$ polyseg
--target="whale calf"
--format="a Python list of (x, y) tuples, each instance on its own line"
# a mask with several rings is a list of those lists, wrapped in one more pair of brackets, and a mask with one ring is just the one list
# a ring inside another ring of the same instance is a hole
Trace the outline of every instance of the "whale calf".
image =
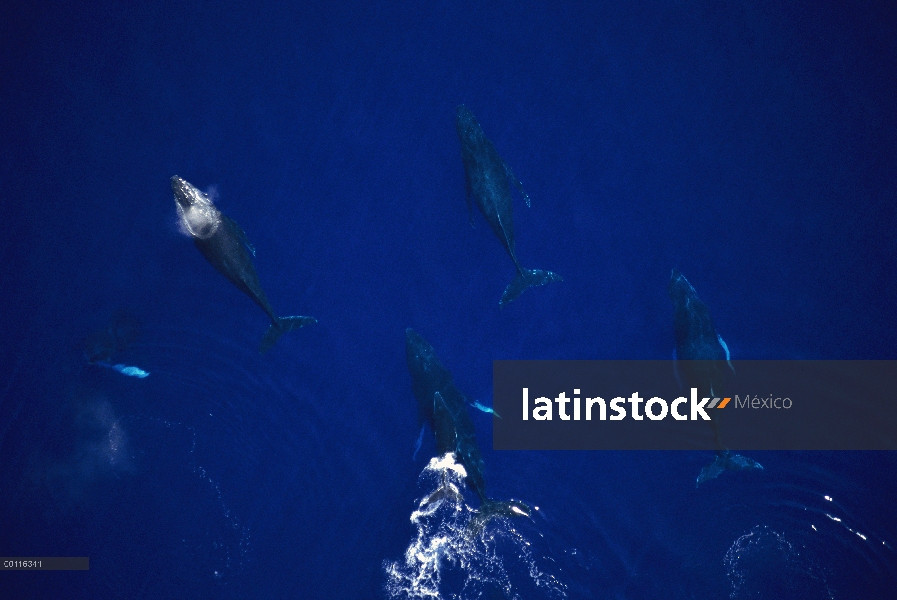
[(511, 189), (512, 184), (517, 188), (529, 207), (530, 199), (520, 182), (497, 152), (491, 141), (485, 136), (481, 127), (469, 109), (462, 105), (457, 108), (456, 128), (460, 140), (462, 157), (465, 170), (466, 198), (470, 221), (473, 225), (473, 205), (474, 201), (513, 261), (517, 272), (515, 279), (505, 289), (499, 303), (501, 307), (512, 301), (528, 288), (562, 280), (560, 276), (550, 271), (522, 269), (515, 252)]
[(193, 240), (197, 248), (210, 264), (265, 311), (272, 323), (260, 343), (259, 352), (264, 353), (272, 347), (282, 334), (318, 322), (314, 317), (306, 316), (278, 317), (272, 309), (260, 284), (252, 261), (255, 251), (243, 231), (237, 223), (217, 210), (210, 197), (177, 175), (170, 179), (181, 227)]

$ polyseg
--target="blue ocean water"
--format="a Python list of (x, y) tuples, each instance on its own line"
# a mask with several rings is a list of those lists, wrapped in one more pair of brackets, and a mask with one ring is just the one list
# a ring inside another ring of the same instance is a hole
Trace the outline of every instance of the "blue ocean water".
[[(89, 572), (0, 573), (3, 598), (796, 598), (897, 598), (897, 456), (870, 452), (753, 453), (763, 473), (728, 473), (695, 489), (695, 476), (713, 456), (696, 452), (499, 452), (491, 450), (491, 416), (471, 409), (492, 495), (539, 506), (532, 519), (494, 520), (481, 539), (464, 536), (475, 496), (423, 513), (419, 503), (439, 486), (430, 432), (412, 459), (420, 427), (403, 345), (407, 326), (426, 336), (469, 399), (491, 405), (491, 364), (496, 359), (666, 359), (673, 348), (672, 306), (666, 291), (671, 269), (680, 268), (707, 304), (735, 359), (897, 359), (897, 185), (897, 9), (890, 2), (389, 2), (355, 3), (67, 2), (6, 4), (0, 12), (0, 176), (2, 184), (0, 398), (0, 555), (90, 557)], [(469, 224), (454, 110), (466, 104), (533, 200), (531, 209), (515, 198), (516, 253), (524, 267), (555, 270), (565, 281), (530, 290), (501, 310), (498, 303), (515, 267), (479, 212)], [(320, 323), (286, 335), (263, 357), (257, 347), (269, 322), (261, 310), (210, 266), (180, 229), (168, 179), (176, 173), (208, 193), (252, 240), (259, 279), (278, 315), (314, 315)], [(89, 363), (84, 351), (150, 372), (144, 379)]]

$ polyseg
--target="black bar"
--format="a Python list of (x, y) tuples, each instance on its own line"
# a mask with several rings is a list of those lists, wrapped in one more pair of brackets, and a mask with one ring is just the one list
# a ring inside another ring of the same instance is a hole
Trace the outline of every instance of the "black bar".
[(0, 557), (0, 570), (13, 571), (37, 571), (60, 570), (89, 570), (89, 557)]

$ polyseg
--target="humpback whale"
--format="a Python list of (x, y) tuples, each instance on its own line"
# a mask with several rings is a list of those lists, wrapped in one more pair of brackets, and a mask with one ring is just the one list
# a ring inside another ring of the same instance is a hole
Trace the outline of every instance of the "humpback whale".
[(681, 366), (687, 381), (702, 385), (714, 395), (722, 388), (728, 369), (732, 370), (728, 347), (716, 331), (708, 308), (699, 298), (689, 281), (674, 267), (669, 284), (669, 294), (674, 306), (675, 357), (679, 360), (690, 361), (702, 361), (697, 363), (686, 363)]
[[(728, 347), (715, 328), (708, 308), (699, 298), (694, 288), (680, 272), (673, 268), (669, 285), (669, 294), (674, 306), (675, 358), (688, 361), (680, 364), (688, 386), (710, 391), (711, 396), (720, 396), (729, 373), (734, 374)], [(725, 470), (763, 470), (762, 465), (751, 459), (731, 452), (722, 445), (718, 425), (711, 412), (711, 422), (717, 447), (716, 457), (711, 464), (703, 467), (696, 481), (696, 488), (705, 481), (716, 478)]]
[(171, 178), (171, 185), (182, 229), (192, 237), (197, 248), (212, 266), (265, 311), (272, 323), (260, 343), (259, 352), (264, 353), (272, 347), (283, 333), (317, 322), (314, 317), (306, 316), (278, 317), (273, 311), (259, 282), (252, 260), (255, 252), (244, 232), (237, 223), (216, 209), (210, 197), (176, 175)]
[(127, 376), (142, 378), (148, 377), (150, 373), (138, 367), (118, 363), (114, 364), (110, 361), (114, 355), (129, 348), (136, 340), (139, 335), (139, 324), (134, 317), (123, 311), (118, 311), (110, 324), (104, 329), (94, 331), (84, 341), (84, 357), (88, 364), (94, 365), (114, 370)]
[(475, 531), (480, 531), (491, 518), (500, 517), (530, 516), (532, 511), (528, 505), (518, 501), (507, 502), (492, 500), (487, 496), (484, 472), (484, 464), (476, 440), (474, 426), (467, 409), (467, 397), (454, 385), (451, 373), (441, 364), (432, 346), (410, 327), (406, 332), (406, 361), (412, 380), (413, 391), (418, 403), (420, 421), (429, 423), (435, 435), (438, 454), (453, 453), (458, 461), (464, 466), (467, 475), (466, 482), (479, 498), (482, 503), (473, 524)]
[(109, 361), (112, 356), (129, 348), (138, 338), (140, 326), (136, 318), (124, 311), (120, 310), (115, 315), (112, 321), (106, 328), (94, 331), (84, 340), (84, 358), (90, 364), (97, 364)]
[(473, 205), (474, 201), (513, 261), (517, 271), (516, 278), (506, 287), (499, 303), (501, 307), (514, 300), (527, 288), (562, 280), (561, 276), (549, 271), (522, 269), (515, 253), (511, 189), (513, 183), (529, 207), (530, 200), (521, 183), (497, 152), (491, 141), (487, 138), (474, 116), (466, 106), (460, 105), (457, 109), (456, 127), (460, 141), (466, 181), (466, 198), (471, 225), (473, 225)]

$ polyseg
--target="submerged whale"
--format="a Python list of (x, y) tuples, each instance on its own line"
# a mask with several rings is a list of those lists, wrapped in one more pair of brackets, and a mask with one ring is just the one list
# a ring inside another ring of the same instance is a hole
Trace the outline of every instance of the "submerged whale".
[(116, 314), (112, 322), (104, 329), (94, 331), (84, 341), (84, 357), (88, 364), (94, 365), (114, 370), (124, 375), (133, 377), (144, 378), (150, 375), (150, 373), (138, 367), (117, 363), (113, 364), (111, 360), (113, 356), (129, 348), (138, 339), (140, 326), (136, 318), (124, 311), (119, 310)]
[(183, 179), (175, 175), (170, 180), (182, 229), (193, 238), (195, 245), (211, 265), (266, 312), (272, 323), (261, 341), (259, 352), (264, 353), (272, 347), (283, 333), (317, 322), (314, 317), (306, 316), (278, 317), (273, 311), (259, 282), (252, 260), (255, 252), (244, 232), (237, 223), (216, 209), (210, 197)]
[(671, 274), (668, 291), (674, 306), (675, 359), (686, 361), (701, 361), (697, 362), (682, 363), (681, 368), (689, 385), (700, 385), (702, 390), (709, 390), (713, 396), (722, 389), (728, 371), (734, 372), (731, 365), (728, 347), (722, 338), (716, 331), (708, 308), (698, 297), (696, 292), (690, 283), (675, 267)]
[(520, 501), (507, 502), (492, 500), (487, 496), (483, 461), (476, 440), (474, 426), (467, 409), (467, 398), (453, 383), (451, 373), (442, 365), (430, 344), (410, 327), (406, 332), (406, 361), (412, 380), (413, 392), (417, 400), (420, 420), (429, 423), (435, 435), (438, 454), (453, 453), (458, 461), (464, 466), (466, 473), (466, 484), (480, 497), (481, 505), (472, 523), (473, 531), (480, 531), (491, 518), (502, 517), (531, 516), (532, 509)]
[(466, 181), (466, 198), (470, 221), (473, 225), (473, 205), (474, 201), (510, 256), (517, 270), (516, 278), (506, 287), (499, 303), (502, 307), (515, 299), (527, 288), (562, 280), (561, 276), (549, 271), (523, 269), (515, 254), (512, 208), (511, 183), (515, 186), (530, 207), (530, 200), (521, 183), (497, 152), (491, 141), (485, 136), (481, 127), (469, 109), (462, 105), (457, 108), (456, 126), (460, 141)]
[(111, 323), (103, 329), (93, 331), (84, 341), (84, 358), (90, 364), (96, 364), (110, 361), (112, 356), (129, 348), (139, 336), (140, 326), (136, 318), (120, 309), (115, 315)]
[[(674, 306), (675, 359), (687, 361), (676, 365), (681, 368), (687, 386), (709, 391), (712, 396), (720, 396), (727, 379), (735, 372), (730, 361), (730, 352), (724, 340), (716, 331), (708, 307), (700, 300), (692, 284), (674, 267), (669, 284), (669, 294)], [(711, 464), (703, 467), (696, 481), (696, 487), (705, 481), (716, 478), (726, 470), (763, 470), (762, 465), (752, 459), (733, 453), (724, 447), (720, 439), (719, 427), (714, 417), (715, 413), (711, 411), (710, 415), (717, 448), (716, 457)]]

